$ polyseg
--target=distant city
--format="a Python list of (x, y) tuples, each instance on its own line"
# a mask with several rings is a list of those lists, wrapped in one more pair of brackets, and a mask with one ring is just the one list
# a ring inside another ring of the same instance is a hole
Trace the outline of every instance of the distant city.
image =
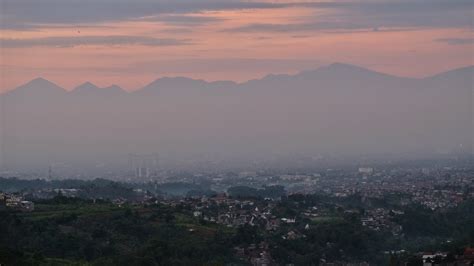
[[(219, 263), (262, 265), (298, 264), (317, 263), (321, 265), (378, 265), (390, 262), (409, 265), (439, 265), (434, 263), (454, 263), (458, 265), (471, 265), (474, 259), (473, 249), (466, 248), (472, 240), (474, 200), (474, 165), (470, 156), (452, 156), (447, 158), (401, 161), (369, 161), (351, 164), (328, 160), (323, 163), (324, 157), (318, 157), (319, 167), (265, 168), (257, 164), (251, 168), (199, 171), (166, 170), (161, 167), (159, 154), (128, 154), (129, 169), (113, 180), (101, 178), (84, 180), (57, 177), (51, 167), (48, 177), (29, 175), (27, 179), (0, 177), (0, 210), (9, 213), (5, 222), (14, 217), (27, 221), (47, 221), (58, 215), (65, 218), (50, 228), (66, 226), (82, 232), (75, 245), (84, 245), (90, 230), (82, 227), (81, 223), (97, 215), (115, 215), (132, 211), (144, 231), (149, 221), (179, 226), (173, 230), (189, 241), (208, 233), (201, 244), (211, 249), (212, 237), (220, 231), (211, 234), (208, 230), (226, 230), (229, 238), (222, 243), (227, 258), (220, 259)], [(132, 236), (118, 228), (103, 230), (104, 238), (95, 238), (93, 246), (99, 253), (90, 256), (91, 261), (100, 259), (103, 241), (110, 241), (119, 234), (128, 239)], [(25, 249), (41, 250), (55, 257), (69, 247), (62, 247), (49, 251), (32, 243)], [(216, 250), (207, 255), (188, 255), (190, 259), (204, 262), (214, 257)], [(28, 252), (12, 261), (28, 260)], [(21, 226), (3, 225), (10, 230), (19, 230)], [(310, 245), (311, 249), (301, 250), (297, 245)], [(130, 246), (129, 256), (140, 250)], [(119, 253), (117, 243), (109, 247)], [(73, 261), (80, 253), (65, 258)], [(24, 240), (37, 234), (32, 231)], [(100, 226), (92, 221), (92, 229)], [(331, 232), (340, 236), (325, 235)], [(167, 262), (171, 257), (160, 258)], [(142, 241), (149, 241), (148, 235)]]

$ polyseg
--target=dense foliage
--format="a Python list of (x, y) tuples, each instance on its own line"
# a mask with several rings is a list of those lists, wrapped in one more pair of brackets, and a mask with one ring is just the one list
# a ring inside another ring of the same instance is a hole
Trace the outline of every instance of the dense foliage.
[(0, 255), (0, 263), (5, 263), (13, 265), (24, 264), (37, 265), (42, 263), (47, 264), (54, 260), (47, 258), (61, 258), (76, 262), (89, 263), (96, 265), (199, 265), (207, 263), (221, 264), (225, 262), (231, 262), (233, 258), (231, 253), (232, 235), (228, 230), (222, 230), (214, 226), (203, 226), (196, 224), (188, 217), (178, 213), (165, 206), (156, 206), (148, 208), (139, 208), (133, 207), (119, 208), (107, 203), (95, 204), (83, 201), (78, 201), (65, 203), (60, 198), (39, 207), (41, 211), (27, 214), (21, 213), (2, 212), (0, 222), (0, 246), (3, 251)]
[(286, 193), (284, 186), (280, 186), (276, 185), (278, 186), (266, 186), (260, 189), (258, 189), (246, 186), (237, 186), (231, 187), (226, 191), (228, 192), (230, 196), (240, 198), (279, 198), (285, 195)]
[[(255, 204), (263, 206), (267, 201), (275, 205), (272, 211), (276, 217), (290, 217), (295, 219), (295, 223), (282, 223), (277, 229), (269, 231), (257, 223), (253, 226), (248, 224), (232, 228), (204, 220), (193, 215), (192, 203), (172, 205), (160, 204), (117, 205), (105, 200), (89, 200), (59, 195), (53, 199), (36, 201), (36, 210), (32, 212), (21, 212), (9, 210), (0, 212), (0, 264), (13, 265), (223, 265), (227, 264), (246, 265), (249, 261), (236, 255), (236, 248), (245, 248), (254, 244), (267, 243), (272, 259), (281, 264), (290, 263), (297, 265), (316, 265), (323, 261), (367, 261), (383, 266), (397, 259), (386, 255), (383, 251), (404, 249), (410, 252), (447, 250), (458, 252), (460, 248), (474, 244), (474, 200), (469, 200), (455, 208), (444, 211), (433, 211), (414, 205), (407, 206), (402, 214), (392, 218), (404, 227), (402, 235), (395, 236), (385, 230), (375, 231), (363, 226), (359, 220), (364, 212), (357, 197), (345, 200), (314, 195), (293, 195), (277, 201), (255, 199)], [(325, 217), (309, 218), (300, 214), (307, 208), (315, 205), (328, 210)], [(418, 265), (416, 258), (405, 257), (400, 259)], [(210, 205), (209, 211), (216, 214), (221, 206)], [(346, 212), (351, 208), (359, 208), (358, 212)]]

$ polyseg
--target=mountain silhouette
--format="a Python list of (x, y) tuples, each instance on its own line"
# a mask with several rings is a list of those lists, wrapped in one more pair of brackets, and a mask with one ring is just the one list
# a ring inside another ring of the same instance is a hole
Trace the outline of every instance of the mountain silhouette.
[(465, 67), (418, 79), (393, 76), (352, 65), (338, 63), (291, 75), (270, 75), (238, 84), (230, 81), (211, 82), (181, 77), (157, 79), (139, 90), (129, 93), (117, 86), (99, 88), (91, 83), (84, 83), (69, 92), (44, 79), (38, 78), (2, 95), (3, 121), (4, 161), (13, 168), (22, 164), (42, 166), (53, 161), (92, 163), (106, 160), (119, 161), (129, 153), (144, 153), (189, 154), (216, 153), (226, 156), (245, 158), (298, 152), (305, 154), (333, 153), (342, 154), (413, 153), (431, 154), (459, 150), (470, 153), (473, 140), (473, 86), (474, 66)]
[(22, 97), (39, 97), (41, 98), (56, 94), (61, 94), (65, 93), (65, 90), (52, 82), (40, 77), (38, 77), (21, 86), (20, 86), (13, 90), (6, 93), (5, 94), (9, 96)]

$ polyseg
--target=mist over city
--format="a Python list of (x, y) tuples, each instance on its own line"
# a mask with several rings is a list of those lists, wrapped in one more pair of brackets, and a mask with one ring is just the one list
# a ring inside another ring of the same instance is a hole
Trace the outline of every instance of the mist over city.
[(474, 265), (474, 60), (473, 1), (460, 0), (347, 0), (202, 0), (150, 1), (102, 0), (90, 1), (66, 0), (0, 0), (0, 265), (140, 265), (365, 266), (372, 265), (429, 266)]
[(126, 170), (128, 154), (159, 154), (171, 164), (187, 161), (205, 164), (209, 167), (219, 167), (219, 161), (235, 161), (235, 166), (244, 163), (250, 166), (252, 162), (277, 160), (289, 166), (298, 157), (324, 157), (390, 156), (416, 158), (428, 158), (449, 154), (472, 154), (472, 89), (473, 67), (460, 68), (421, 79), (397, 77), (346, 64), (336, 63), (293, 75), (268, 75), (263, 78), (240, 83), (229, 81), (209, 82), (182, 77), (160, 78), (138, 90), (128, 93), (116, 85), (101, 89), (88, 81), (68, 91), (43, 78), (37, 78), (2, 95), (3, 120), (2, 141), (2, 165), (13, 170), (46, 169), (51, 165), (64, 165), (77, 173), (100, 165), (104, 171)]

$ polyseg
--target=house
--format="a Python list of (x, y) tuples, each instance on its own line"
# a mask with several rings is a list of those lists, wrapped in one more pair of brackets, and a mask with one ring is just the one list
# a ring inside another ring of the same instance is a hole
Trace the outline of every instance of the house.
[(20, 210), (25, 211), (33, 211), (34, 209), (34, 203), (30, 201), (20, 201), (20, 202), (19, 206)]

